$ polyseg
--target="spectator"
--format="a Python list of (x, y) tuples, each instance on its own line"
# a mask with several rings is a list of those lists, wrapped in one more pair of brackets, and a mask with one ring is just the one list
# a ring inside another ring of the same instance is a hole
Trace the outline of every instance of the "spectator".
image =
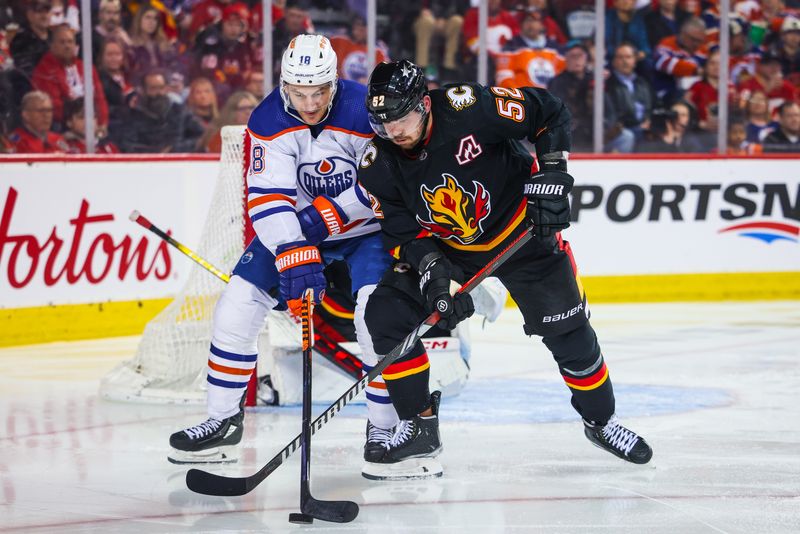
[(244, 4), (237, 2), (224, 7), (221, 23), (208, 28), (198, 35), (195, 47), (195, 58), (192, 78), (202, 76), (212, 80), (219, 98), (224, 99), (235, 90), (243, 87), (245, 77), (252, 67), (250, 48), (247, 42), (247, 24), (249, 12)]
[(622, 42), (629, 42), (637, 48), (637, 61), (650, 57), (651, 49), (648, 39), (647, 30), (643, 16), (635, 8), (635, 0), (613, 0), (614, 9), (607, 9), (605, 27), (605, 44), (609, 57)]
[(800, 152), (800, 105), (792, 101), (787, 101), (781, 105), (778, 110), (779, 118), (779, 124), (777, 128), (766, 136), (763, 142), (763, 148), (764, 152)]
[(675, 99), (696, 80), (705, 64), (707, 53), (704, 43), (705, 37), (705, 26), (702, 20), (692, 16), (684, 22), (677, 35), (664, 38), (655, 49), (655, 68), (657, 72), (655, 78), (655, 84), (656, 96), (664, 102), (668, 102)]
[(612, 69), (605, 86), (605, 126), (607, 131), (619, 131), (606, 146), (605, 151), (628, 153), (633, 152), (635, 143), (641, 139), (645, 130), (649, 129), (653, 103), (652, 87), (647, 80), (635, 73), (636, 57), (635, 47), (629, 43), (623, 43), (613, 52)]
[(535, 10), (528, 10), (521, 13), (519, 18), (520, 22), (520, 32), (502, 46), (504, 51), (516, 51), (522, 49), (533, 49), (556, 48), (559, 43), (549, 40), (546, 34), (542, 13)]
[(502, 52), (495, 55), (496, 71), (495, 77), (497, 85), (511, 88), (529, 86), (545, 88), (553, 78), (562, 72), (565, 67), (565, 60), (556, 50), (547, 48), (541, 49), (522, 48), (514, 52)]
[(265, 89), (264, 85), (265, 81), (263, 72), (259, 70), (253, 70), (246, 76), (244, 89), (255, 97), (259, 102), (265, 97)]
[(756, 66), (755, 75), (741, 83), (737, 88), (739, 94), (740, 106), (743, 106), (755, 91), (762, 91), (767, 95), (769, 106), (769, 111), (772, 112), (785, 102), (797, 100), (797, 91), (791, 84), (784, 79), (779, 58), (771, 53), (765, 52)]
[[(502, 7), (502, 0), (488, 0), (487, 48), (490, 53), (495, 54), (501, 51), (505, 43), (519, 33), (519, 26), (517, 17)], [(478, 7), (472, 7), (465, 14), (464, 21), (463, 34), (467, 48), (475, 55), (478, 51)]]
[[(63, 123), (63, 106), (65, 102), (84, 97), (85, 90), (83, 76), (83, 62), (77, 58), (77, 45), (75, 39), (75, 32), (67, 24), (52, 28), (51, 39), (49, 51), (44, 55), (34, 70), (32, 80), (33, 85), (36, 89), (44, 91), (50, 95), (54, 111), (53, 119), (61, 127)], [(95, 112), (100, 130), (106, 130), (108, 123), (108, 112), (107, 103), (96, 70), (92, 67)]]
[(217, 24), (221, 21), (223, 11), (226, 6), (231, 4), (234, 0), (202, 0), (194, 5), (191, 9), (191, 13), (189, 18), (188, 39), (193, 41), (199, 33), (211, 26)]
[(729, 52), (730, 80), (735, 86), (743, 82), (754, 74), (755, 70), (755, 66), (760, 56), (757, 49), (748, 49), (748, 40), (744, 30), (743, 22), (738, 19), (734, 18), (730, 20), (729, 31), (730, 36), (729, 43)]
[(157, 9), (145, 3), (137, 12), (133, 20), (131, 31), (131, 46), (129, 50), (130, 74), (136, 84), (143, 74), (151, 70), (159, 68), (171, 71), (176, 69), (177, 53), (177, 48), (167, 37), (163, 29), (161, 14)]
[[(63, 137), (68, 146), (68, 152), (74, 154), (86, 154), (87, 150), (85, 133), (86, 123), (83, 100), (79, 99), (66, 103), (64, 111), (66, 129)], [(95, 145), (95, 153), (106, 154), (119, 153), (118, 147), (106, 137), (98, 136)]]
[(183, 106), (172, 101), (167, 94), (167, 85), (165, 75), (159, 71), (153, 71), (143, 76), (142, 91), (130, 113), (130, 117), (125, 129), (121, 148), (125, 152), (149, 152), (156, 153), (179, 152), (190, 152), (194, 150), (197, 140), (202, 134), (202, 126), (186, 113)]
[(516, 9), (523, 11), (526, 10), (536, 10), (543, 14), (543, 21), (545, 28), (545, 32), (547, 39), (557, 43), (559, 48), (563, 46), (567, 43), (567, 39), (564, 33), (558, 24), (550, 14), (552, 11), (550, 6), (548, 0), (527, 0), (522, 2), (522, 6)]
[(779, 38), (774, 42), (770, 48), (770, 52), (779, 59), (784, 77), (796, 85), (800, 84), (800, 19), (793, 16), (787, 16), (783, 21)]
[(647, 31), (648, 41), (652, 50), (664, 39), (677, 34), (678, 30), (681, 26), (691, 15), (678, 6), (678, 0), (658, 0), (656, 8), (648, 11), (644, 16), (644, 20)]
[(213, 85), (207, 78), (200, 77), (192, 81), (189, 88), (189, 94), (187, 100), (187, 109), (204, 128), (207, 129), (212, 121), (217, 118), (219, 114), (217, 98)]
[(547, 89), (561, 99), (570, 111), (572, 116), (572, 126), (573, 148), (577, 151), (592, 151), (593, 114), (591, 100), (589, 96), (592, 78), (587, 66), (589, 54), (587, 49), (577, 41), (571, 41), (567, 46), (564, 53), (565, 61), (565, 70), (550, 81)]
[(52, 8), (50, 12), (50, 26), (55, 26), (67, 23), (76, 33), (80, 31), (79, 9), (78, 8), (77, 3), (66, 0), (53, 0), (52, 4)]
[(15, 35), (10, 45), (10, 52), (16, 68), (29, 78), (37, 64), (49, 49), (48, 40), (49, 36), (50, 14), (53, 4), (48, 0), (34, 0), (26, 5), (25, 14), (27, 24)]
[(221, 130), (224, 126), (235, 125), (246, 125), (250, 115), (259, 102), (249, 93), (245, 91), (237, 91), (231, 95), (225, 104), (219, 116), (212, 123), (199, 142), (199, 149), (213, 153), (220, 153), (222, 147)]
[(760, 154), (762, 150), (761, 144), (747, 141), (746, 122), (744, 118), (736, 114), (729, 115), (728, 125), (727, 146), (727, 154), (732, 155), (751, 155)]
[(691, 106), (685, 102), (679, 100), (667, 110), (654, 111), (651, 120), (650, 139), (645, 140), (637, 146), (637, 152), (650, 153), (668, 153), (703, 152), (703, 146), (695, 136), (689, 132), (691, 120)]
[(121, 141), (124, 125), (128, 117), (129, 101), (134, 91), (127, 74), (126, 58), (122, 44), (115, 40), (105, 40), (101, 48), (101, 55), (99, 59), (99, 77), (108, 106), (108, 132), (111, 140), (118, 145)]
[(771, 120), (769, 109), (767, 94), (760, 90), (756, 90), (751, 94), (749, 98), (745, 103), (746, 133), (746, 141), (753, 143), (757, 143), (769, 132), (769, 128), (774, 124)]
[[(471, 5), (469, 0), (431, 0), (420, 10), (419, 15), (414, 22), (413, 28), (415, 35), (416, 63), (429, 71), (430, 75), (443, 79), (452, 80), (458, 79), (460, 75), (457, 60), (457, 56), (461, 42), (461, 30), (464, 24), (464, 16)], [(431, 63), (431, 46), (433, 37), (440, 34), (444, 39), (444, 48), (441, 62), (436, 59)], [(442, 69), (436, 69), (435, 64), (440, 64)]]
[[(717, 122), (718, 94), (720, 66), (720, 52), (716, 48), (708, 57), (702, 79), (691, 86), (686, 96), (688, 101), (693, 104), (697, 111), (699, 128), (708, 132), (716, 132), (718, 127)], [(733, 101), (734, 90), (733, 85), (729, 82), (728, 92), (729, 101)]]
[[(334, 36), (329, 39), (337, 55), (338, 65), (338, 74), (340, 78), (351, 80), (366, 84), (370, 73), (367, 67), (367, 30), (365, 21), (356, 15), (352, 21), (348, 36)], [(379, 41), (376, 45), (375, 56), (375, 64), (389, 60), (385, 44)]]
[(120, 0), (100, 0), (98, 15), (98, 24), (95, 26), (93, 34), (93, 50), (96, 58), (104, 40), (109, 39), (113, 39), (118, 41), (127, 49), (132, 43), (129, 35), (122, 26), (122, 6)]
[(33, 91), (26, 94), (22, 99), (22, 125), (12, 132), (9, 139), (14, 146), (15, 153), (66, 153), (69, 147), (64, 139), (60, 134), (50, 131), (53, 121), (53, 114), (54, 110), (50, 95), (41, 91)]

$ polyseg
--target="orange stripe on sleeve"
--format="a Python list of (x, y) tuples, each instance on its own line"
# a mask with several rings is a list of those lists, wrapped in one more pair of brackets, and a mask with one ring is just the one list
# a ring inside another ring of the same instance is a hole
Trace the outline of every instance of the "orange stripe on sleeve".
[(260, 205), (264, 204), (268, 202), (277, 201), (284, 201), (289, 202), (292, 206), (296, 205), (296, 201), (288, 196), (280, 194), (268, 194), (255, 198), (252, 200), (248, 201), (247, 206), (248, 210)]

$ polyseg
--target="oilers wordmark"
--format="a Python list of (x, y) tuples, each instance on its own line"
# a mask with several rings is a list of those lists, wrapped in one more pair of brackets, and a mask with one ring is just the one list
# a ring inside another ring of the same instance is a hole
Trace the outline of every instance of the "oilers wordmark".
[(329, 157), (317, 162), (303, 163), (298, 166), (298, 183), (307, 195), (315, 197), (325, 194), (331, 197), (335, 197), (353, 186), (356, 176), (356, 164), (341, 157)]

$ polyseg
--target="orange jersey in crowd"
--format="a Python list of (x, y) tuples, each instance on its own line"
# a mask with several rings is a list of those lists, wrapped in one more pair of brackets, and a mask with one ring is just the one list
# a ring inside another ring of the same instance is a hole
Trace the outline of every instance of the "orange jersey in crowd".
[(655, 52), (655, 69), (669, 75), (677, 77), (692, 76), (697, 74), (698, 70), (705, 62), (707, 55), (707, 50), (705, 45), (701, 46), (698, 50), (693, 53), (688, 52), (680, 47), (677, 41), (677, 37), (675, 35), (664, 38), (660, 41)]
[(514, 88), (531, 86), (545, 89), (550, 81), (565, 69), (565, 59), (554, 49), (545, 48), (543, 49), (522, 49), (512, 52), (503, 52), (495, 56), (496, 66), (496, 84), (505, 87)]
[[(341, 78), (355, 81), (363, 84), (367, 83), (369, 73), (367, 67), (367, 46), (363, 44), (358, 44), (346, 36), (336, 36), (330, 38), (331, 44), (337, 55), (338, 63), (338, 73)], [(388, 54), (380, 46), (376, 46), (375, 57), (375, 65), (381, 62), (389, 61)]]

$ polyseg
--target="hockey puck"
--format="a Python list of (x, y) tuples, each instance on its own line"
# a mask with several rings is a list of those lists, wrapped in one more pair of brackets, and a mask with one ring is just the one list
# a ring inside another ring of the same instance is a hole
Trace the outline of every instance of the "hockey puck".
[(289, 522), (297, 524), (312, 524), (314, 520), (312, 516), (302, 513), (289, 513)]

